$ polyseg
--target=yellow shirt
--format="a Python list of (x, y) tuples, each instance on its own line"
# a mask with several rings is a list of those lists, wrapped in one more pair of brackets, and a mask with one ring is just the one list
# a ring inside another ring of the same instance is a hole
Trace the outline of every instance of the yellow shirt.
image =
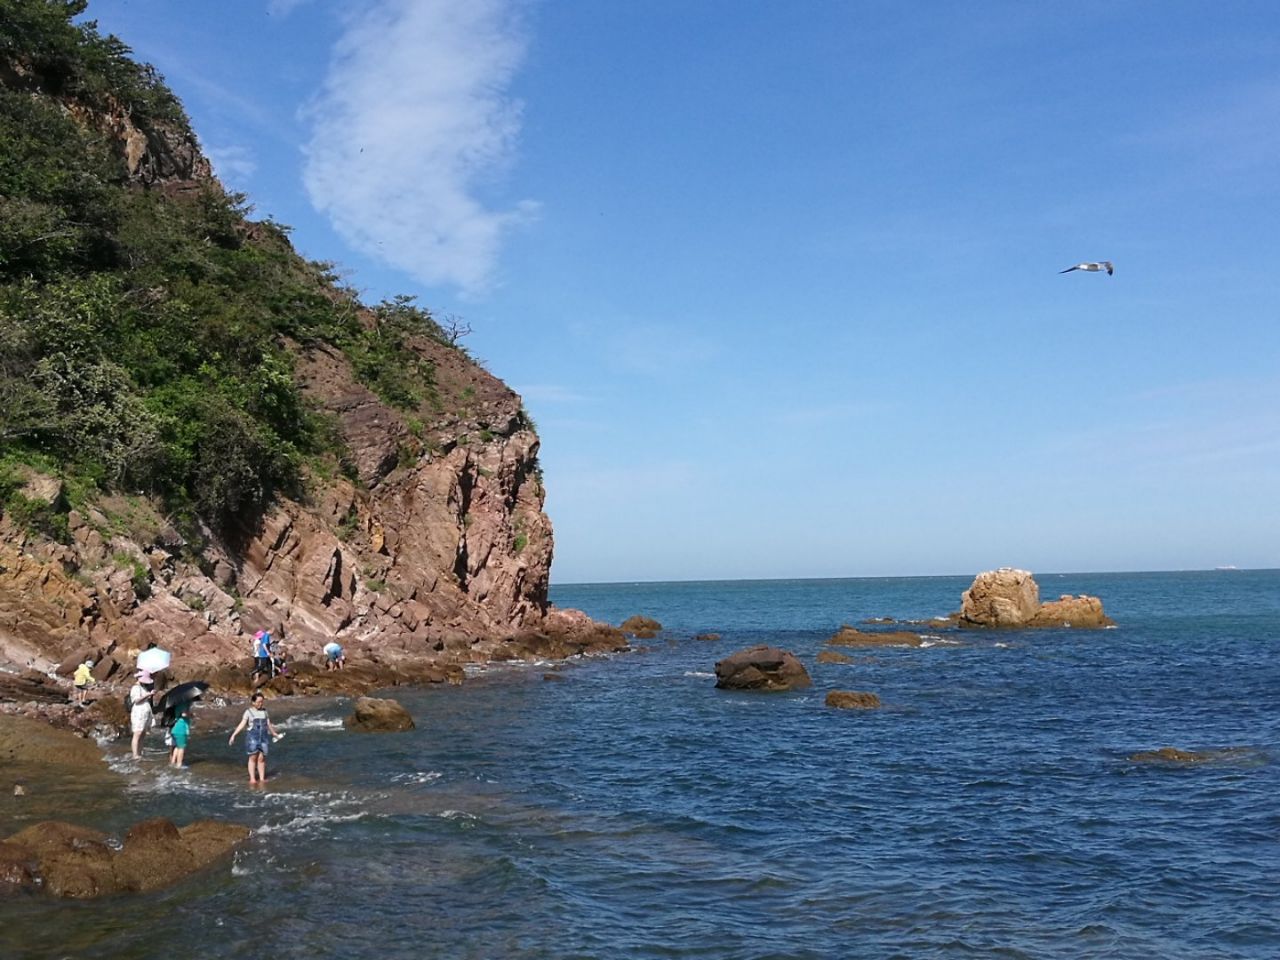
[(81, 663), (74, 673), (74, 683), (78, 686), (88, 686), (92, 681), (91, 669), (86, 663)]

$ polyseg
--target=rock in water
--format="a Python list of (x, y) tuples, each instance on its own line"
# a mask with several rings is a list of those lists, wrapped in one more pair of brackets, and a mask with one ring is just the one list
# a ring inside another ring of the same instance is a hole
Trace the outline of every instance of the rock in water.
[(826, 695), (825, 702), (826, 706), (842, 709), (876, 709), (882, 705), (878, 695), (870, 692), (832, 690)]
[(980, 573), (967, 591), (963, 592), (960, 620), (963, 625), (994, 627), (1018, 627), (1027, 624), (1039, 610), (1039, 589), (1030, 571), (1005, 567), (997, 570)]
[(1063, 595), (1059, 600), (1044, 603), (1028, 626), (1047, 627), (1067, 626), (1079, 628), (1099, 628), (1113, 625), (1114, 621), (1104, 614), (1101, 600), (1096, 597), (1084, 595), (1077, 596)]
[(415, 724), (411, 716), (405, 708), (395, 700), (361, 697), (355, 702), (353, 714), (345, 719), (344, 724), (348, 729), (361, 732), (396, 732), (414, 729)]
[(619, 628), (623, 633), (630, 634), (639, 639), (650, 639), (654, 637), (663, 629), (661, 623), (651, 618), (639, 615), (628, 618), (622, 623)]
[(803, 665), (790, 652), (764, 645), (759, 645), (735, 653), (716, 663), (717, 688), (735, 690), (750, 690), (783, 691), (804, 688), (811, 685), (811, 680)]
[(1058, 600), (1040, 604), (1039, 588), (1030, 572), (1012, 568), (980, 573), (962, 596), (962, 606), (957, 618), (960, 626), (1013, 628), (1026, 627), (1063, 627), (1099, 628), (1113, 625), (1113, 621), (1104, 614), (1101, 600), (1097, 597), (1064, 595)]

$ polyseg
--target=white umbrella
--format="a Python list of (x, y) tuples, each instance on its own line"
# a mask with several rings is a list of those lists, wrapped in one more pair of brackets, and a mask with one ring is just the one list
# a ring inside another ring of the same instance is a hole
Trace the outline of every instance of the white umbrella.
[(158, 648), (150, 648), (140, 653), (137, 658), (137, 669), (152, 673), (156, 673), (164, 670), (170, 665), (171, 656), (168, 651)]

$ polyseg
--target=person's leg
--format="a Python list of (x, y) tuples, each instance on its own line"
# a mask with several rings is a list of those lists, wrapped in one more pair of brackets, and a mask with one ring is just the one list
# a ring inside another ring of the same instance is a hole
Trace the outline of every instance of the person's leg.
[(133, 757), (138, 758), (141, 756), (140, 751), (140, 745), (143, 732), (143, 728), (138, 728), (133, 732), (132, 741), (132, 753)]
[(247, 767), (250, 786), (256, 785), (256, 760), (257, 754), (250, 754), (247, 760)]
[(175, 747), (173, 754), (173, 762), (174, 766), (180, 767), (184, 764), (185, 751), (185, 747)]

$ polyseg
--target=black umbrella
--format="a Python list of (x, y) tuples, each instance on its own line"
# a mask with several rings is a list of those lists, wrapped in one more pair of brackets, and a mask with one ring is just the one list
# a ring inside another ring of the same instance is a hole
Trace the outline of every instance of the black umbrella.
[(155, 712), (161, 715), (159, 726), (165, 727), (171, 726), (181, 709), (190, 703), (201, 698), (205, 690), (209, 687), (209, 682), (198, 680), (180, 684), (167, 691), (156, 703)]

